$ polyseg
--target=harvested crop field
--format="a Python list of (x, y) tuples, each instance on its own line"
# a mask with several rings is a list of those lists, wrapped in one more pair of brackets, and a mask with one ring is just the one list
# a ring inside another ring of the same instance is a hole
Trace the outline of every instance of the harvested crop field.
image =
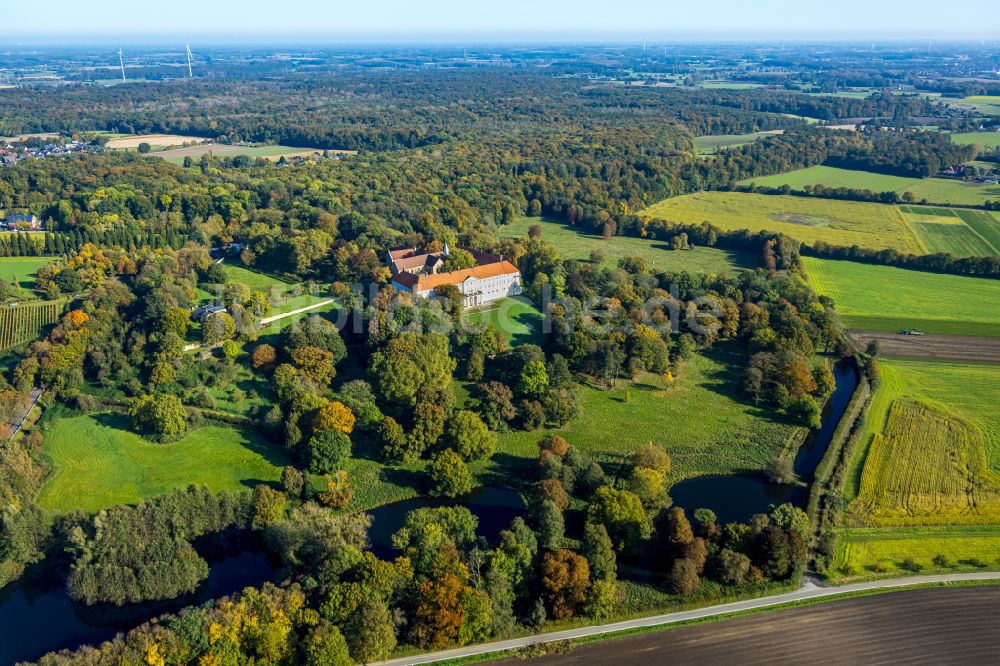
[(740, 230), (780, 232), (806, 243), (824, 242), (844, 246), (856, 245), (872, 249), (892, 248), (902, 252), (921, 254), (926, 252), (921, 242), (907, 224), (898, 208), (879, 204), (789, 196), (764, 195), (734, 192), (704, 192), (667, 199), (645, 209), (645, 213), (664, 220), (697, 225), (706, 221), (724, 230)]
[(848, 333), (861, 349), (865, 349), (871, 340), (878, 340), (880, 357), (923, 360), (961, 361), (991, 363), (1000, 363), (1000, 338), (929, 334), (919, 335), (905, 335), (892, 331), (860, 330), (852, 330)]
[(200, 137), (164, 134), (151, 134), (149, 135), (135, 135), (113, 138), (110, 139), (106, 146), (111, 149), (136, 148), (142, 143), (146, 143), (152, 146), (180, 146), (186, 143), (200, 143), (208, 140), (204, 137)]
[[(909, 664), (992, 663), (996, 657), (996, 645), (1000, 643), (1000, 624), (994, 620), (1000, 609), (1000, 586), (914, 589), (790, 608), (690, 626), (669, 629), (575, 646), (570, 652), (533, 658), (529, 663), (541, 666), (614, 666), (640, 664), (698, 664), (702, 666), (730, 666), (734, 664)], [(523, 659), (511, 658), (496, 663), (500, 666), (523, 664)]]

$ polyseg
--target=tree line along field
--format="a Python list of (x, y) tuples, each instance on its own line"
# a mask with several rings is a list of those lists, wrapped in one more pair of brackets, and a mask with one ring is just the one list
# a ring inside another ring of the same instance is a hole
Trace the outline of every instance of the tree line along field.
[(880, 249), (891, 248), (905, 253), (925, 254), (925, 248), (896, 207), (873, 203), (775, 195), (767, 195), (733, 192), (704, 192), (667, 199), (649, 207), (643, 212), (653, 217), (679, 223), (698, 224), (706, 221), (722, 229), (780, 232), (805, 243), (821, 241), (835, 245)]
[(44, 302), (32, 302), (15, 306), (0, 306), (0, 352), (30, 342), (40, 336), (45, 327), (56, 323), (64, 308), (64, 301), (46, 301)]
[(526, 237), (531, 226), (538, 224), (542, 230), (542, 239), (557, 248), (561, 257), (568, 259), (589, 260), (592, 252), (597, 251), (604, 255), (603, 266), (612, 268), (622, 257), (637, 256), (645, 260), (652, 270), (720, 274), (726, 271), (734, 271), (756, 265), (757, 259), (743, 253), (708, 247), (696, 247), (690, 250), (672, 250), (665, 242), (648, 239), (620, 236), (605, 239), (558, 221), (541, 217), (523, 217), (499, 228), (500, 237), (519, 238)]
[[(250, 146), (244, 146), (213, 143), (165, 150), (151, 153), (150, 156), (157, 157), (181, 166), (187, 157), (197, 160), (203, 155), (210, 154), (217, 157), (227, 157), (244, 156), (252, 158), (262, 157), (272, 160), (277, 160), (281, 158), (302, 157), (317, 155), (322, 155), (322, 150), (280, 145)], [(345, 151), (331, 150), (330, 153), (351, 154), (357, 151)]]
[(929, 333), (995, 337), (1000, 336), (1000, 282), (991, 279), (931, 273), (892, 267), (810, 257), (802, 257), (809, 283), (818, 293), (832, 298), (846, 328), (869, 330), (894, 331), (919, 327)]
[(532, 465), (537, 457), (537, 442), (541, 437), (559, 434), (613, 471), (634, 450), (649, 441), (664, 447), (671, 457), (672, 467), (668, 479), (670, 483), (701, 475), (762, 471), (784, 448), (789, 439), (801, 432), (801, 428), (784, 420), (765, 407), (756, 407), (739, 393), (743, 368), (738, 350), (720, 343), (708, 353), (694, 355), (671, 383), (659, 376), (645, 373), (636, 381), (620, 380), (615, 388), (607, 389), (588, 384), (580, 387), (581, 406), (579, 415), (564, 428), (500, 434), (496, 462), (503, 464), (505, 457), (524, 465)]
[(913, 557), (921, 566), (930, 567), (935, 555), (944, 555), (955, 563), (972, 558), (993, 563), (1000, 554), (1000, 526), (996, 517), (1000, 509), (1000, 415), (995, 408), (1000, 398), (1000, 365), (883, 360), (881, 364), (882, 383), (873, 397), (865, 426), (863, 445), (857, 451), (843, 493), (848, 505), (848, 526), (839, 532), (834, 569), (860, 571), (877, 567), (895, 569), (907, 557)]
[[(1000, 200), (1000, 185), (968, 184), (960, 180), (944, 178), (913, 178), (888, 175), (864, 171), (824, 166), (814, 166), (781, 174), (743, 180), (738, 184), (771, 187), (789, 186), (794, 190), (802, 190), (807, 186), (821, 185), (828, 188), (843, 188), (881, 192), (912, 193), (917, 201), (924, 200), (933, 203), (963, 205), (980, 205), (987, 201)], [(1000, 138), (1000, 133), (995, 134)]]

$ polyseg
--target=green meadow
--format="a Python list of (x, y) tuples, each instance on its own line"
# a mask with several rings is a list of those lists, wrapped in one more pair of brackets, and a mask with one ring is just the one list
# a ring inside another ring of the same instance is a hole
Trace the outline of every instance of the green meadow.
[(206, 426), (190, 432), (177, 442), (166, 444), (153, 443), (129, 431), (124, 417), (110, 413), (59, 419), (46, 428), (43, 452), (53, 463), (55, 470), (40, 492), (38, 502), (43, 508), (63, 512), (76, 508), (91, 511), (122, 503), (133, 503), (191, 484), (204, 484), (215, 490), (242, 491), (264, 481), (277, 481), (288, 458), (281, 448), (271, 444), (255, 433), (217, 425)]
[(695, 150), (698, 154), (705, 155), (714, 155), (720, 150), (739, 146), (754, 142), (766, 136), (773, 135), (775, 132), (754, 132), (756, 133), (695, 136), (694, 143)]
[(547, 435), (560, 434), (572, 444), (588, 452), (612, 474), (629, 453), (649, 441), (665, 447), (672, 459), (671, 483), (699, 475), (763, 471), (770, 460), (781, 452), (790, 438), (801, 432), (801, 428), (774, 417), (773, 411), (745, 401), (739, 391), (743, 367), (742, 351), (722, 342), (706, 354), (696, 354), (672, 381), (650, 374), (643, 375), (636, 381), (620, 381), (613, 389), (589, 384), (580, 386), (581, 409), (579, 415), (565, 427), (529, 432), (501, 433), (495, 465), (530, 465), (537, 455), (537, 442)]
[(530, 227), (536, 224), (542, 227), (542, 239), (556, 247), (561, 257), (570, 259), (589, 260), (591, 253), (596, 250), (604, 255), (603, 266), (614, 266), (620, 258), (631, 256), (644, 258), (652, 269), (663, 271), (713, 273), (738, 270), (756, 265), (755, 259), (747, 254), (706, 247), (697, 247), (691, 250), (670, 250), (666, 243), (657, 240), (618, 236), (606, 239), (554, 220), (543, 218), (524, 217), (500, 228), (499, 232), (502, 237), (519, 238), (526, 236)]
[(922, 328), (929, 333), (968, 335), (1000, 336), (1000, 280), (931, 273), (892, 267), (810, 257), (803, 257), (809, 283), (819, 293), (832, 298), (845, 326), (849, 328), (893, 331), (905, 328)]
[[(967, 133), (950, 134), (953, 142), (963, 144), (976, 144), (986, 148), (1000, 148), (1000, 132), (971, 132)], [(998, 104), (998, 109), (1000, 109), (1000, 104)]]
[(40, 267), (51, 261), (52, 257), (0, 257), (0, 278), (9, 284), (16, 278), (20, 287), (25, 290), (34, 290), (36, 286), (36, 273)]

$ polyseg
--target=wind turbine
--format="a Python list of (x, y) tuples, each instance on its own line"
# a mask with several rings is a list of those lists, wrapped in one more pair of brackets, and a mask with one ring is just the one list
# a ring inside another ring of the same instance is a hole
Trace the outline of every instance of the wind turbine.
[(192, 65), (191, 61), (192, 59), (192, 54), (189, 43), (186, 46), (187, 64), (189, 72), (189, 78), (193, 78)]
[(125, 71), (123, 57), (123, 53), (121, 48), (119, 48), (118, 55), (119, 55), (121, 72), (122, 80), (124, 83), (126, 80)]

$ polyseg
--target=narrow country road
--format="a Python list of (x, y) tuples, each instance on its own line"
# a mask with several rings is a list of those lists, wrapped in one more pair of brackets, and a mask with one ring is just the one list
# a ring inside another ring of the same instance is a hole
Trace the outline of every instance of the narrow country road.
[(24, 411), (19, 416), (12, 420), (9, 426), (9, 435), (6, 440), (12, 440), (23, 426), (24, 423), (39, 400), (42, 394), (42, 390), (36, 387), (32, 389), (30, 396), (31, 402)]
[(535, 644), (576, 639), (640, 628), (662, 626), (745, 611), (767, 608), (793, 602), (835, 597), (855, 592), (876, 590), (899, 589), (918, 585), (973, 581), (991, 581), (1000, 580), (1000, 571), (954, 574), (928, 575), (856, 583), (839, 586), (824, 587), (807, 578), (801, 587), (793, 592), (690, 610), (601, 625), (591, 626), (530, 636), (437, 652), (399, 658), (381, 662), (376, 666), (408, 666), (526, 647)]

